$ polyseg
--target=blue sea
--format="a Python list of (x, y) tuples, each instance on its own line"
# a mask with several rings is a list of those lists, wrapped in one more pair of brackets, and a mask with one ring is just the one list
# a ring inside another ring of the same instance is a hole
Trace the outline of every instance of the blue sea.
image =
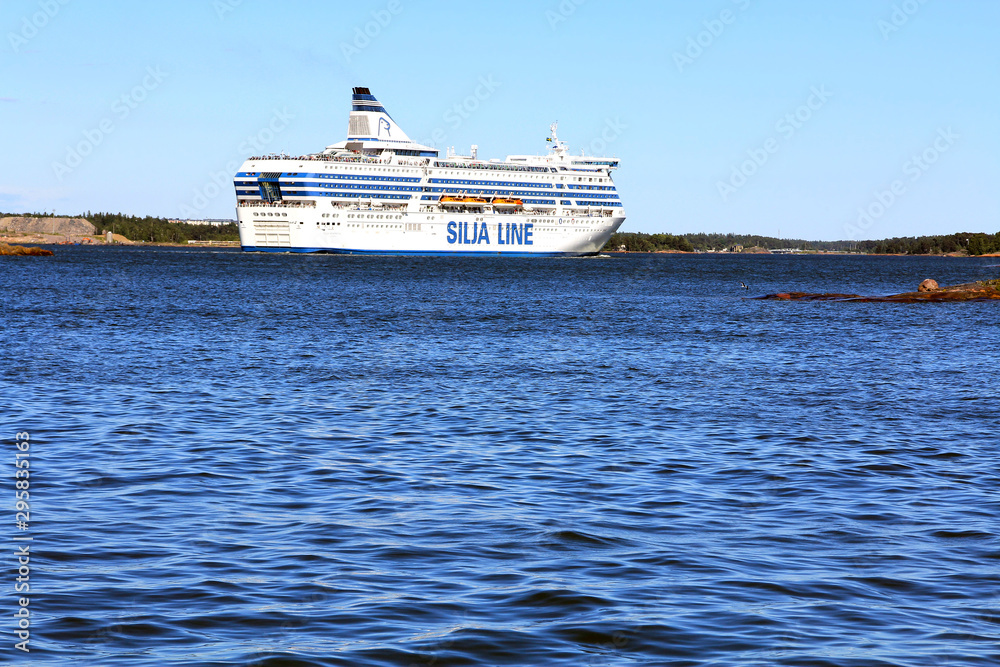
[[(966, 666), (1000, 664), (1000, 303), (920, 304), (758, 301), (746, 298), (785, 290), (887, 294), (914, 290), (925, 277), (947, 285), (1000, 276), (999, 259), (817, 256), (623, 255), (582, 259), (428, 258), (253, 254), (227, 250), (137, 247), (56, 247), (54, 258), (8, 257), (0, 265), (4, 461), (10, 497), (15, 489), (15, 433), (30, 433), (30, 527), (19, 531), (9, 498), (0, 662), (40, 665), (421, 666)], [(19, 597), (30, 597), (30, 654), (15, 648)], [(15, 593), (16, 545), (30, 544), (30, 593)]]

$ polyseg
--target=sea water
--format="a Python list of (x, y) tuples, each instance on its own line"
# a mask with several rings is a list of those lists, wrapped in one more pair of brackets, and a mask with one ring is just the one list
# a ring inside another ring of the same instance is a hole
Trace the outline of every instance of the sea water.
[[(3, 658), (38, 665), (566, 665), (996, 665), (1000, 659), (1000, 433), (1000, 304), (788, 303), (746, 298), (778, 291), (893, 293), (913, 290), (926, 277), (947, 285), (1000, 275), (990, 259), (819, 256), (621, 255), (584, 259), (426, 258), (260, 254), (180, 248), (59, 248), (52, 258), (6, 258), (0, 268), (8, 554), (5, 558)], [(30, 433), (30, 525), (20, 531), (14, 513), (17, 433)], [(19, 598), (30, 598), (30, 654), (15, 648)], [(30, 551), (30, 592), (15, 593), (18, 548)]]

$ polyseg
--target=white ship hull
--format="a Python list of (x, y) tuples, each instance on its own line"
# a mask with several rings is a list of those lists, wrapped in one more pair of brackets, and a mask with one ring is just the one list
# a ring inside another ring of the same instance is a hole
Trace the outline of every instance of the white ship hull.
[(582, 256), (597, 254), (624, 221), (624, 217), (560, 217), (545, 215), (491, 214), (435, 214), (341, 209), (325, 218), (315, 209), (278, 206), (259, 207), (245, 206), (238, 209), (241, 244), (244, 251), (365, 254)]

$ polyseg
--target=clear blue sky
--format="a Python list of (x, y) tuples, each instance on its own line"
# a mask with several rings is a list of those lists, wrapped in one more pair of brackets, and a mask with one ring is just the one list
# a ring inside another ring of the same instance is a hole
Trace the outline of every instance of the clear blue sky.
[(157, 216), (235, 217), (231, 165), (256, 152), (247, 140), (253, 136), (267, 151), (312, 152), (345, 138), (351, 86), (369, 86), (411, 138), (429, 142), (438, 129), (437, 148), (480, 146), (480, 157), (503, 157), (510, 153), (544, 153), (549, 122), (559, 120), (560, 135), (575, 152), (599, 147), (623, 160), (616, 178), (629, 216), (623, 231), (668, 232), (729, 231), (814, 239), (877, 238), (971, 231), (1000, 232), (1000, 3), (993, 0), (848, 0), (820, 3), (791, 0), (634, 1), (582, 0), (459, 2), (432, 0), (354, 1), (179, 0), (169, 3), (69, 0), (4, 0), (0, 8), (0, 149), (0, 211), (108, 211)]

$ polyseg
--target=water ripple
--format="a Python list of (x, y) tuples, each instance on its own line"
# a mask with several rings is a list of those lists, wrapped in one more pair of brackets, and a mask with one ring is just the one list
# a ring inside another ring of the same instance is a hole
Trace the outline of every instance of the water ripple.
[(982, 259), (627, 256), (595, 261), (258, 256), (184, 249), (66, 248), (43, 267), (13, 262), (0, 276), (6, 303), (2, 341), (11, 363), (0, 366), (11, 430), (32, 432), (32, 664), (144, 665), (671, 665), (918, 666), (993, 665), (1000, 662), (1000, 504), (995, 409), (1000, 387), (995, 368), (1000, 346), (994, 303), (909, 308), (891, 304), (791, 304), (745, 300), (740, 279), (765, 293), (790, 289), (876, 293), (903, 292), (930, 275), (947, 284), (994, 276)]

